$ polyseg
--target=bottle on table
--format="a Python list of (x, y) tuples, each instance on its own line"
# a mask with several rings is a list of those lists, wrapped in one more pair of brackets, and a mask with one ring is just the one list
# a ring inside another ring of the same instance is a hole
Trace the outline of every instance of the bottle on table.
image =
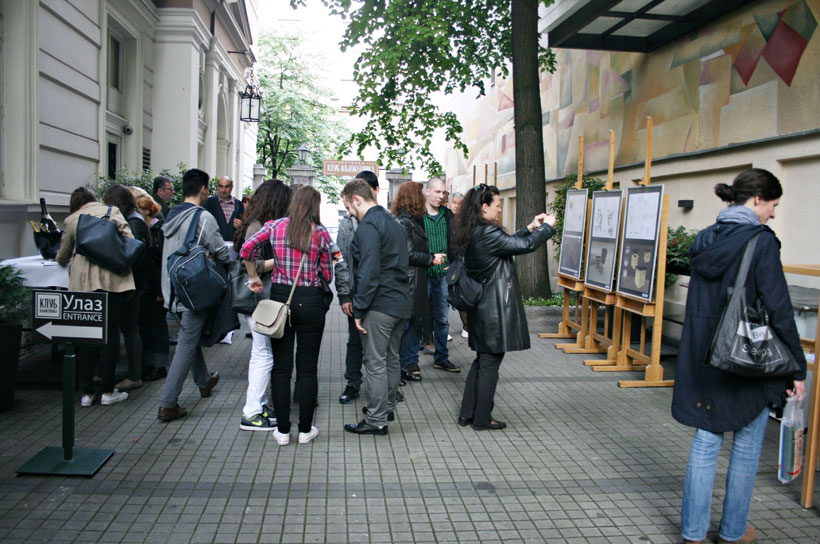
[(40, 223), (40, 232), (59, 232), (59, 228), (48, 212), (45, 199), (40, 197), (41, 214)]

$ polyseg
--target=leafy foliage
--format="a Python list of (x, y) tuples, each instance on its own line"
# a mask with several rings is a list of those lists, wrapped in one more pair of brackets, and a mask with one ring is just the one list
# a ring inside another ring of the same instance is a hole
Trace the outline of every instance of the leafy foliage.
[(688, 230), (682, 226), (675, 228), (668, 227), (667, 252), (666, 262), (667, 268), (665, 282), (666, 286), (671, 286), (676, 282), (680, 274), (690, 275), (691, 271), (691, 263), (689, 255), (689, 250), (696, 238), (698, 231), (694, 229)]
[(0, 323), (22, 323), (28, 320), (32, 302), (30, 289), (24, 287), (21, 272), (9, 265), (0, 266)]
[[(300, 50), (301, 37), (297, 34), (288, 34), (281, 32), (265, 32), (260, 35), (260, 53), (257, 67), (263, 98), (263, 109), (258, 127), (257, 152), (259, 162), (265, 166), (271, 177), (284, 179), (286, 170), (297, 162), (296, 149), (304, 143), (309, 149), (315, 165), (325, 159), (341, 158), (338, 152), (348, 131), (343, 122), (332, 107), (328, 105), (331, 92), (318, 84), (316, 59), (307, 59)], [(335, 178), (320, 173), (314, 183), (318, 190), (326, 194), (332, 202), (338, 202), (338, 186)]]
[[(547, 210), (556, 217), (555, 233), (551, 239), (559, 249), (562, 241), (565, 208), (567, 191), (573, 188), (577, 181), (577, 174), (568, 174), (563, 182), (556, 187), (556, 196), (547, 206)], [(582, 186), (589, 190), (588, 196), (590, 200), (594, 191), (602, 190), (605, 185), (605, 181), (601, 179), (590, 176), (584, 176)], [(560, 253), (556, 252), (556, 261)]]
[[(184, 173), (188, 168), (183, 162), (177, 165), (178, 173), (173, 173), (167, 169), (163, 169), (157, 174), (153, 174), (149, 169), (141, 172), (130, 171), (126, 169), (119, 170), (114, 178), (106, 176), (100, 176), (96, 184), (88, 184), (87, 187), (92, 190), (100, 200), (104, 192), (114, 184), (121, 184), (127, 186), (136, 186), (142, 188), (150, 194), (153, 194), (153, 180), (158, 174), (169, 178), (172, 180), (175, 191), (173, 199), (167, 203), (171, 207), (182, 202), (184, 198), (182, 188), (182, 177)], [(209, 191), (214, 195), (216, 190), (216, 179), (211, 179), (209, 185)]]
[[(361, 157), (365, 149), (371, 146), (376, 149), (383, 164), (403, 166), (415, 161), (432, 173), (442, 172), (431, 148), (434, 132), (439, 129), (443, 130), (445, 138), (466, 155), (469, 151), (460, 137), (463, 128), (454, 113), (440, 110), (432, 101), (434, 93), (450, 94), (474, 89), (478, 96), (485, 95), (485, 83), (496, 75), (509, 76), (509, 61), (512, 57), (511, 0), (362, 0), (354, 4), (351, 0), (322, 0), (332, 13), (349, 19), (348, 27), (340, 45), (344, 51), (361, 45), (365, 48), (354, 65), (354, 81), (359, 85), (359, 92), (350, 109), (351, 113), (368, 119), (364, 128), (347, 139), (342, 146), (342, 154), (355, 153)], [(550, 71), (555, 69), (555, 57), (551, 51), (540, 46), (537, 53), (540, 66)], [(305, 0), (291, 0), (291, 6), (304, 5)]]
[[(527, 306), (563, 306), (563, 292), (552, 293), (548, 298), (538, 297), (523, 298), (523, 304)], [(571, 292), (569, 301), (571, 305), (575, 304), (575, 294)]]

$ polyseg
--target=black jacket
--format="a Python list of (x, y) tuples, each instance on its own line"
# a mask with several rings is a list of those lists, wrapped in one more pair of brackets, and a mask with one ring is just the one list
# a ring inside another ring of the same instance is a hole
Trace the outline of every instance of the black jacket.
[(353, 310), (355, 318), (363, 318), (368, 311), (376, 311), (392, 316), (406, 319), (411, 316), (411, 302), (408, 286), (408, 274), (409, 262), (406, 241), (403, 229), (394, 218), (383, 207), (376, 205), (369, 210), (358, 227), (352, 241), (350, 251), (354, 270), (353, 293)]
[(137, 213), (132, 213), (127, 219), (130, 228), (135, 239), (142, 241), (144, 245), (142, 252), (133, 263), (131, 268), (133, 273), (137, 296), (141, 296), (150, 289), (151, 275), (151, 265), (150, 246), (148, 238), (148, 227), (143, 218)]
[(498, 225), (484, 225), (476, 228), (465, 251), (464, 260), (469, 276), (485, 285), (479, 304), (468, 312), (469, 345), (472, 350), (481, 353), (500, 353), (530, 349), (530, 338), (513, 256), (532, 252), (545, 244), (555, 231), (548, 225), (544, 224), (531, 233), (525, 227), (512, 235), (506, 233)]
[(241, 201), (233, 197), (235, 208), (228, 222), (225, 217), (219, 204), (219, 195), (209, 196), (206, 202), (204, 208), (212, 214), (216, 220), (223, 240), (230, 241), (234, 240), (235, 227), (233, 225), (233, 220), (242, 216), (244, 212), (244, 206)]
[[(444, 213), (445, 220), (447, 225), (447, 255), (448, 263), (453, 261), (458, 257), (458, 253), (454, 247), (452, 242), (454, 214), (449, 208), (442, 206), (439, 209), (439, 213)], [(417, 221), (424, 231), (424, 216), (420, 217)], [(427, 214), (426, 210), (424, 214)], [(429, 246), (428, 251), (429, 253)]]
[(746, 242), (755, 234), (760, 232), (747, 282), (748, 303), (753, 304), (755, 297), (759, 297), (769, 314), (771, 326), (796, 357), (803, 370), (794, 379), (803, 380), (806, 374), (806, 364), (793, 317), (793, 311), (779, 254), (780, 242), (767, 226), (735, 223), (717, 223), (699, 233), (690, 251), (692, 267), (673, 393), (672, 414), (682, 424), (717, 433), (737, 430), (749, 424), (769, 404), (779, 407), (785, 403), (785, 392), (791, 380), (783, 378), (755, 379), (725, 373), (704, 364), (711, 339), (728, 299), (727, 290), (734, 283)]
[(427, 236), (423, 227), (416, 218), (406, 212), (401, 212), (397, 218), (404, 230), (409, 259), (409, 267), (408, 278), (413, 317), (425, 315), (428, 305), (427, 282), (427, 268), (433, 263), (433, 255), (429, 253)]

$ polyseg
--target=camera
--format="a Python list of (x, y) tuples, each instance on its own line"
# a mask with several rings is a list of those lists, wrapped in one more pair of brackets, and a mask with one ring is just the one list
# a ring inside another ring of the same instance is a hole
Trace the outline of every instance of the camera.
[(129, 125), (125, 125), (122, 130), (124, 134), (129, 135), (131, 135), (133, 132), (133, 128)]

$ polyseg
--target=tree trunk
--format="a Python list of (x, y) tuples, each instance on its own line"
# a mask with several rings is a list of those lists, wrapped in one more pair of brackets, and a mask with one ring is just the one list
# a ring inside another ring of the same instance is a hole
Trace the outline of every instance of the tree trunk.
[[(546, 202), (545, 173), (542, 128), (542, 113), (540, 99), (540, 82), (538, 62), (538, 0), (512, 0), (512, 47), (516, 172), (516, 230), (525, 227), (534, 216), (545, 211)], [(545, 297), (550, 295), (548, 263), (548, 254), (545, 246), (535, 252), (515, 258), (523, 297)]]

